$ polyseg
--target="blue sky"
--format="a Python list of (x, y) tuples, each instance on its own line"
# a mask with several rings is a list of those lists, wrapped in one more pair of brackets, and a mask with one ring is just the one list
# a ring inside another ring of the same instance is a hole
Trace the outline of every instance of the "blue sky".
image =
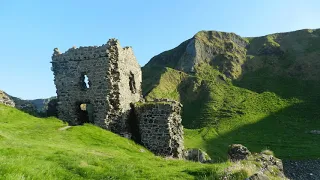
[(55, 96), (55, 87), (53, 81), (53, 74), (50, 69), (51, 54), (56, 46), (63, 52), (73, 46), (101, 45), (106, 43), (110, 37), (119, 39), (122, 46), (132, 46), (136, 56), (141, 66), (148, 62), (152, 57), (164, 51), (175, 47), (201, 30), (213, 30), (233, 32), (242, 36), (260, 36), (277, 32), (283, 32), (309, 28), (320, 28), (320, 0), (314, 0), (205, 0), (163, 0), (159, 1), (125, 0), (120, 1), (92, 0), (88, 1), (80, 0), (57, 0), (53, 1), (35, 0), (0, 0), (0, 73), (1, 81), (0, 88), (11, 95), (26, 99), (31, 99)]

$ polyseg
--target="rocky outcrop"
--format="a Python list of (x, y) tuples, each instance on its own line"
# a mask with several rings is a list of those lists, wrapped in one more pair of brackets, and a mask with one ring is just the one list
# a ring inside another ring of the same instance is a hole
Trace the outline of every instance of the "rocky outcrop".
[(252, 172), (251, 176), (246, 179), (248, 180), (259, 180), (270, 179), (270, 177), (275, 178), (283, 179), (287, 179), (284, 174), (284, 170), (282, 161), (273, 155), (272, 151), (266, 150), (259, 153), (251, 153), (248, 148), (240, 144), (234, 144), (229, 146), (228, 154), (230, 158), (230, 160), (234, 162), (234, 164), (226, 170), (226, 178), (231, 174), (230, 172), (237, 170), (241, 170), (248, 171), (248, 168)]
[(145, 67), (160, 66), (165, 66), (169, 67), (186, 72), (195, 72), (195, 67), (202, 63), (208, 63), (214, 67), (216, 67), (229, 78), (236, 79), (241, 75), (242, 71), (241, 67), (244, 62), (246, 58), (246, 47), (248, 43), (244, 39), (237, 35), (233, 33), (229, 33), (213, 31), (201, 31), (192, 38), (184, 42), (176, 48), (172, 50), (162, 53), (152, 58)]
[(204, 151), (200, 149), (188, 149), (184, 150), (184, 158), (187, 160), (198, 162), (205, 163), (210, 163), (211, 161), (211, 159), (209, 155)]
[(263, 153), (255, 154), (253, 156), (253, 161), (257, 162), (258, 163), (260, 168), (260, 172), (264, 174), (271, 174), (274, 176), (278, 177), (285, 178), (283, 166), (283, 164), (281, 160), (277, 158), (270, 154), (266, 154), (262, 152)]
[[(151, 71), (150, 69), (156, 70), (162, 67), (168, 67), (188, 73), (195, 73), (197, 66), (203, 63), (210, 64), (213, 68), (218, 70), (230, 79), (239, 79), (244, 73), (265, 69), (270, 69), (272, 75), (277, 75), (291, 77), (306, 80), (319, 80), (320, 74), (319, 68), (320, 62), (316, 60), (320, 53), (319, 49), (320, 29), (311, 30), (311, 28), (292, 32), (272, 34), (260, 37), (248, 37), (250, 38), (241, 37), (233, 33), (220, 32), (216, 31), (200, 31), (191, 38), (185, 41), (175, 48), (164, 52), (154, 57), (147, 63), (143, 69), (146, 72)], [(151, 77), (145, 77), (148, 79)]]
[(11, 97), (3, 91), (1, 89), (0, 92), (0, 104), (3, 104), (8, 106), (15, 107), (15, 103)]
[(228, 154), (231, 161), (235, 161), (244, 160), (248, 158), (251, 154), (251, 153), (248, 149), (248, 148), (240, 144), (233, 144), (229, 146)]
[(246, 179), (247, 180), (269, 180), (268, 176), (267, 176), (262, 173), (255, 173), (255, 174)]

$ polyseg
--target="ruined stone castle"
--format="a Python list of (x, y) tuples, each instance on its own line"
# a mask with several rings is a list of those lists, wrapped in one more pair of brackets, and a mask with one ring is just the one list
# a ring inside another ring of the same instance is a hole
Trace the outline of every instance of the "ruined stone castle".
[(61, 54), (56, 47), (52, 57), (52, 69), (55, 78), (54, 81), (57, 90), (58, 106), (58, 117), (72, 125), (80, 125), (86, 123), (91, 123), (121, 135), (132, 139), (159, 155), (171, 156), (181, 158), (183, 147), (183, 128), (181, 122), (181, 103), (167, 100), (160, 100), (152, 102), (143, 102), (141, 87), (142, 77), (141, 69), (130, 47), (121, 47), (118, 40), (114, 39), (110, 39), (106, 44), (98, 47), (94, 46), (88, 47), (72, 48)]

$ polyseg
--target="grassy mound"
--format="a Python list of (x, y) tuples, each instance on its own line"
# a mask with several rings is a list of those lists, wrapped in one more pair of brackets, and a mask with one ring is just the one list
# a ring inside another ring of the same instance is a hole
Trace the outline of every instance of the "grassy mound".
[(144, 148), (127, 139), (121, 137), (110, 132), (88, 124), (81, 126), (66, 128), (66, 124), (55, 118), (49, 118), (43, 119), (34, 117), (10, 107), (0, 105), (0, 169), (1, 179), (84, 179), (190, 179), (217, 178), (223, 174), (223, 170), (230, 163), (214, 164), (208, 165), (180, 160), (168, 159), (155, 156)]

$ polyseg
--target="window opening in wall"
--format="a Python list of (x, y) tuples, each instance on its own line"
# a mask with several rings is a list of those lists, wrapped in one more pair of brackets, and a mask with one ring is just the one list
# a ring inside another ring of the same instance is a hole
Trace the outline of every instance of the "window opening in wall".
[(134, 75), (131, 71), (130, 73), (129, 78), (129, 86), (132, 93), (135, 94), (136, 92), (136, 87), (135, 82)]
[(78, 110), (77, 112), (78, 120), (80, 124), (89, 123), (94, 123), (93, 116), (93, 105), (88, 103), (78, 103)]
[(84, 75), (84, 81), (87, 89), (88, 88), (90, 87), (89, 80), (87, 76), (88, 75)]
[(89, 79), (87, 75), (85, 74), (84, 73), (81, 77), (81, 85), (83, 89), (87, 89), (90, 88), (91, 84)]

